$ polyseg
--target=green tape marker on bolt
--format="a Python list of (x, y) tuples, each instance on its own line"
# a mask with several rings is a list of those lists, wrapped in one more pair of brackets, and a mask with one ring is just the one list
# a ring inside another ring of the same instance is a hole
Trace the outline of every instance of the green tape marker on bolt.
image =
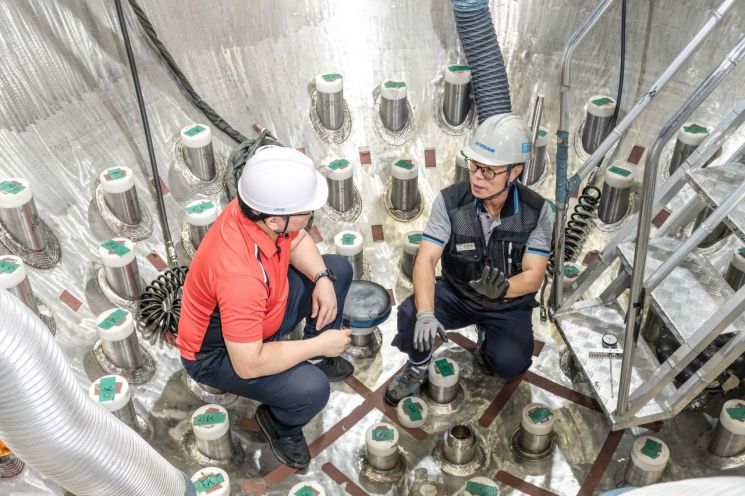
[(190, 214), (194, 214), (201, 213), (211, 208), (215, 208), (213, 202), (209, 201), (204, 201), (200, 203), (186, 208), (186, 213)]
[(318, 496), (319, 493), (314, 489), (309, 486), (303, 486), (295, 492), (294, 491), (293, 496)]
[(350, 163), (348, 160), (344, 159), (338, 159), (328, 164), (328, 168), (332, 170), (338, 170), (346, 168), (349, 164)]
[(108, 330), (110, 329), (125, 319), (127, 315), (126, 311), (122, 309), (118, 309), (113, 312), (105, 319), (99, 323), (98, 322), (98, 327), (104, 330)]
[(414, 168), (414, 164), (412, 162), (408, 161), (401, 159), (403, 160), (398, 160), (394, 165), (405, 169), (410, 170)]
[(12, 194), (17, 194), (24, 190), (25, 186), (21, 184), (14, 182), (8, 181), (0, 182), (0, 191), (5, 192)]
[(417, 421), (422, 419), (421, 411), (420, 406), (409, 398), (404, 399), (404, 410), (406, 414), (411, 421)]
[(745, 256), (745, 248), (740, 248), (739, 250), (738, 248), (738, 253), (743, 256)]
[(107, 175), (110, 181), (111, 180), (115, 180), (123, 178), (126, 176), (125, 172), (120, 168), (112, 168), (107, 171)]
[(372, 439), (375, 441), (394, 441), (394, 430), (383, 426), (375, 428), (372, 432)]
[(454, 375), (454, 370), (451, 363), (446, 359), (440, 359), (435, 361), (435, 367), (443, 377)]
[(183, 133), (189, 137), (193, 137), (202, 132), (205, 131), (206, 128), (200, 125), (196, 125)]
[(353, 244), (356, 238), (355, 234), (347, 233), (342, 235), (341, 242), (342, 245), (348, 245), (346, 246), (353, 245)]
[(388, 81), (384, 83), (384, 87), (389, 88), (401, 88), (406, 87), (406, 82)]
[(631, 171), (616, 166), (612, 166), (607, 170), (610, 172), (620, 175), (624, 177), (627, 177), (631, 175)]
[(662, 451), (662, 445), (658, 442), (651, 439), (646, 439), (645, 443), (641, 450), (642, 453), (650, 458), (656, 459)]
[(412, 234), (408, 236), (408, 241), (411, 243), (417, 244), (421, 243), (422, 239), (422, 234)]
[(13, 262), (6, 261), (2, 260), (0, 260), (0, 273), (9, 274), (10, 274), (14, 273), (17, 269), (21, 267), (20, 265)]
[(337, 73), (331, 73), (327, 74), (323, 74), (321, 77), (325, 80), (331, 82), (343, 78), (341, 74)]
[(118, 242), (114, 240), (108, 240), (100, 245), (100, 246), (117, 255), (122, 256), (128, 253), (130, 249)]
[(684, 126), (683, 128), (684, 132), (690, 133), (693, 134), (701, 134), (708, 133), (708, 129), (705, 127), (694, 123), (689, 126)]
[(529, 419), (535, 424), (542, 423), (548, 419), (553, 415), (551, 411), (545, 407), (541, 407), (536, 409), (529, 412), (528, 415)]
[(612, 102), (611, 98), (606, 97), (602, 97), (604, 98), (599, 98), (591, 101), (591, 103), (597, 106), (603, 106), (608, 104)]
[(727, 408), (726, 410), (728, 415), (734, 420), (745, 421), (745, 407), (736, 407), (734, 408)]
[(116, 378), (113, 376), (107, 376), (100, 379), (99, 384), (99, 402), (109, 401), (113, 401), (116, 395)]
[(217, 412), (215, 413), (209, 413), (201, 414), (196, 416), (192, 423), (196, 426), (211, 425), (225, 422), (226, 418), (226, 414), (221, 412)]
[(566, 266), (564, 270), (564, 274), (568, 277), (572, 277), (577, 276), (580, 272), (578, 268), (574, 266)]
[(448, 70), (452, 72), (457, 72), (470, 71), (471, 67), (467, 65), (453, 65), (448, 67)]
[(225, 482), (223, 475), (218, 473), (218, 474), (208, 476), (194, 483), (195, 489), (200, 492), (205, 492)]
[(468, 481), (466, 485), (466, 493), (476, 496), (498, 496), (498, 491), (496, 487), (486, 485), (477, 483), (472, 481)]
[(538, 131), (538, 136), (543, 137), (547, 136), (548, 134), (548, 132), (546, 130), (542, 130), (542, 129)]

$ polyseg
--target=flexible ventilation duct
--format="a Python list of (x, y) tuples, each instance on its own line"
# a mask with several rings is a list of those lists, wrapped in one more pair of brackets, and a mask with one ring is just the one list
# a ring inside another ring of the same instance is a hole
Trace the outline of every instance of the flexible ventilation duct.
[(472, 81), (475, 97), (476, 106), (480, 123), (494, 114), (511, 112), (511, 99), (508, 80), (499, 43), (494, 29), (488, 4), (488, 0), (454, 0), (453, 5), (457, 27), (468, 64), (472, 71)]
[(138, 435), (99, 405), (91, 401), (76, 380), (53, 336), (35, 314), (6, 290), (0, 289), (0, 396), (0, 436), (17, 456), (44, 476), (78, 496), (195, 496), (194, 487), (185, 475), (171, 465)]

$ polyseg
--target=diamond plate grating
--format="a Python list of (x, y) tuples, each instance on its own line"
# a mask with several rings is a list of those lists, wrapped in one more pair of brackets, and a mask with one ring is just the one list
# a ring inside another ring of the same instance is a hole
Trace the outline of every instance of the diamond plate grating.
[[(733, 190), (745, 180), (745, 165), (738, 163), (729, 163), (688, 172), (689, 181), (692, 187), (706, 202), (711, 207), (717, 208)], [(745, 202), (741, 201), (725, 219), (725, 223), (740, 239), (745, 240)]]
[[(734, 292), (717, 271), (705, 258), (699, 255), (690, 254), (651, 293), (652, 307), (680, 342), (688, 341), (692, 334), (728, 300), (733, 296)], [(674, 253), (682, 242), (668, 238), (655, 238), (650, 240), (645, 270), (645, 279)], [(630, 270), (634, 256), (635, 241), (629, 241), (620, 245), (619, 250), (624, 267)], [(722, 332), (737, 332), (745, 327), (745, 317), (741, 316), (733, 323)]]
[[(582, 370), (589, 380), (590, 385), (603, 410), (613, 425), (614, 430), (671, 417), (674, 413), (666, 407), (666, 399), (673, 395), (674, 389), (669, 385), (654, 399), (646, 405), (631, 419), (620, 419), (615, 414), (622, 362), (621, 358), (598, 357), (590, 356), (588, 350), (602, 347), (601, 341), (604, 334), (611, 334), (617, 337), (619, 344), (623, 343), (625, 328), (623, 313), (619, 305), (605, 305), (600, 303), (593, 306), (584, 306), (580, 309), (557, 315), (557, 325)], [(630, 390), (632, 392), (654, 374), (659, 367), (659, 363), (645, 341), (641, 338), (638, 343), (633, 365)]]

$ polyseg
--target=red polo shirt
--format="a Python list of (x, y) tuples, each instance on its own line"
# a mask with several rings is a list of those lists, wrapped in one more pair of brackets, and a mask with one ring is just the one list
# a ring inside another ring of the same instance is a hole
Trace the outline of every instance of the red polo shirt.
[(278, 237), (276, 243), (253, 222), (244, 217), (235, 198), (217, 219), (201, 243), (190, 267), (183, 290), (177, 342), (182, 357), (194, 361), (196, 353), (209, 351), (217, 347), (224, 347), (224, 341), (251, 342), (269, 338), (277, 332), (284, 317), (288, 293), (288, 273), (291, 243), (298, 233), (293, 233), (288, 238)]

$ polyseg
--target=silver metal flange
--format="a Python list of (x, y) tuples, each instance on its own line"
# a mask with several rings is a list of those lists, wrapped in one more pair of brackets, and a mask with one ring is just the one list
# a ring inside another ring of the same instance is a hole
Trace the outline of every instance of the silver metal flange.
[(419, 397), (424, 401), (428, 408), (430, 416), (443, 416), (453, 414), (459, 410), (465, 399), (465, 391), (460, 383), (458, 385), (458, 390), (454, 399), (448, 403), (439, 403), (432, 399), (427, 391), (427, 386), (425, 382), (420, 389)]
[(381, 96), (379, 91), (375, 97), (373, 113), (373, 126), (380, 138), (386, 143), (397, 146), (402, 145), (407, 142), (414, 132), (413, 117), (413, 109), (407, 97), (407, 108), (408, 116), (404, 127), (398, 131), (390, 131), (384, 124), (380, 114)]
[(137, 309), (139, 299), (132, 300), (121, 297), (111, 288), (106, 279), (105, 274), (105, 270), (103, 266), (99, 266), (97, 272), (97, 280), (99, 287), (106, 298), (116, 306), (129, 310), (133, 312)]
[(112, 212), (105, 200), (102, 186), (99, 181), (95, 188), (94, 196), (96, 206), (101, 216), (109, 228), (118, 236), (126, 238), (132, 241), (141, 241), (150, 237), (153, 232), (153, 220), (148, 209), (138, 197), (138, 202), (139, 208), (142, 218), (140, 223), (136, 224), (129, 224), (122, 221)]
[(213, 466), (229, 471), (238, 471), (245, 468), (243, 465), (245, 455), (239, 439), (231, 432), (230, 436), (233, 449), (233, 453), (231, 457), (227, 459), (221, 460), (210, 458), (199, 450), (196, 443), (196, 438), (191, 429), (191, 420), (189, 418), (184, 422), (189, 426), (182, 440), (182, 444), (188, 457), (202, 467), (209, 467)]
[(109, 374), (114, 374), (125, 378), (131, 384), (143, 384), (149, 381), (154, 376), (156, 368), (155, 362), (151, 354), (141, 346), (139, 348), (143, 364), (139, 367), (135, 369), (125, 369), (118, 366), (111, 361), (106, 355), (103, 349), (100, 338), (95, 344), (92, 352), (93, 356), (100, 367)]
[(444, 84), (439, 84), (435, 92), (433, 101), (434, 105), (434, 114), (436, 118), (436, 122), (443, 131), (450, 135), (455, 136), (463, 135), (467, 130), (471, 128), (475, 120), (475, 106), (473, 98), (469, 98), (469, 108), (466, 117), (462, 123), (456, 126), (451, 125), (445, 118), (443, 110), (444, 88)]
[(353, 186), (353, 206), (345, 212), (340, 212), (327, 203), (322, 206), (321, 210), (326, 217), (333, 222), (353, 222), (358, 218), (362, 210), (361, 196), (356, 186)]
[(192, 239), (190, 226), (188, 222), (184, 222), (181, 227), (180, 233), (180, 237), (182, 245), (186, 254), (189, 258), (193, 260), (197, 249), (194, 245)]
[(222, 406), (227, 406), (235, 402), (238, 398), (238, 396), (232, 393), (226, 392), (218, 393), (209, 391), (188, 375), (185, 370), (181, 371), (182, 380), (189, 391), (198, 399), (209, 404), (218, 404)]
[(40, 269), (51, 269), (61, 260), (61, 248), (59, 242), (54, 234), (47, 224), (40, 220), (45, 230), (46, 234), (47, 247), (43, 250), (30, 250), (16, 240), (12, 234), (8, 231), (0, 221), (0, 241), (12, 254), (21, 258), (25, 264)]
[(364, 449), (358, 453), (358, 457), (360, 469), (360, 478), (371, 482), (383, 484), (392, 483), (397, 483), (406, 476), (407, 468), (406, 460), (403, 454), (400, 445), (397, 454), (398, 460), (395, 466), (390, 470), (382, 471), (372, 466), (367, 460), (366, 453)]
[(36, 314), (42, 321), (47, 327), (53, 336), (56, 335), (56, 322), (52, 313), (48, 306), (38, 298), (36, 298), (37, 307), (38, 311)]
[(345, 141), (349, 136), (351, 132), (352, 120), (350, 111), (345, 99), (343, 102), (343, 122), (341, 127), (337, 130), (333, 130), (326, 128), (320, 120), (316, 108), (317, 91), (313, 89), (310, 100), (309, 113), (310, 119), (313, 127), (318, 136), (325, 142), (331, 144), (339, 144)]
[(214, 154), (215, 176), (212, 180), (203, 180), (193, 173), (186, 163), (183, 157), (183, 145), (180, 133), (174, 139), (173, 149), (175, 168), (183, 177), (187, 186), (196, 192), (206, 196), (217, 195), (225, 188), (226, 184), (227, 168), (225, 159), (216, 153)]
[(382, 346), (382, 334), (379, 328), (375, 327), (373, 334), (372, 341), (368, 344), (364, 346), (357, 346), (350, 344), (345, 352), (350, 356), (356, 358), (369, 358), (375, 356)]
[(389, 180), (386, 184), (383, 194), (383, 199), (384, 205), (388, 213), (395, 219), (402, 222), (409, 222), (417, 218), (422, 212), (424, 208), (424, 203), (421, 194), (417, 189), (418, 199), (417, 207), (410, 211), (405, 211), (394, 208), (391, 201), (391, 195), (392, 181)]
[(471, 461), (463, 464), (456, 464), (451, 462), (444, 456), (443, 451), (444, 440), (442, 437), (434, 447), (432, 455), (437, 466), (446, 474), (458, 477), (469, 477), (480, 471), (488, 464), (489, 458), (488, 452), (484, 449), (485, 443), (483, 438), (475, 429), (471, 428), (476, 440), (476, 447), (474, 457)]
[(557, 445), (556, 439), (557, 437), (555, 432), (551, 433), (551, 438), (550, 443), (547, 449), (540, 453), (536, 453), (536, 454), (525, 451), (519, 444), (519, 435), (521, 427), (517, 427), (512, 434), (510, 446), (512, 452), (520, 459), (528, 461), (540, 461), (549, 458), (555, 450)]

